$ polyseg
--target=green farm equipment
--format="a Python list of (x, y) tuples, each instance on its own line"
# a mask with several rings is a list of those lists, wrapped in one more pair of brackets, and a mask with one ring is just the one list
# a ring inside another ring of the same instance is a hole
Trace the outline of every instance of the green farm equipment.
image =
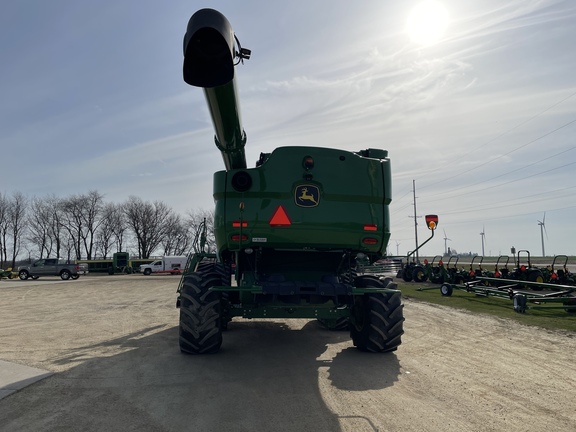
[[(482, 266), (483, 260), (483, 256), (478, 255), (474, 255), (471, 260), (468, 274), (468, 278), (469, 280), (473, 280), (477, 277), (484, 276), (484, 270)], [(478, 258), (477, 266), (475, 269), (475, 265)]]
[[(510, 257), (500, 256), (496, 263), (494, 272), (481, 270), (481, 263), (478, 269), (473, 269), (474, 260), (472, 260), (470, 273), (475, 273), (467, 282), (460, 277), (456, 265), (448, 268), (454, 270), (449, 281), (443, 282), (439, 289), (441, 296), (451, 297), (454, 291), (462, 291), (474, 294), (479, 297), (492, 297), (512, 301), (514, 310), (519, 313), (523, 313), (530, 309), (562, 309), (571, 314), (576, 313), (576, 287), (572, 285), (558, 282), (546, 283), (540, 281), (518, 280), (507, 278), (507, 265)], [(431, 287), (418, 287), (419, 292), (435, 289)], [(556, 258), (552, 265), (552, 269), (556, 263)], [(562, 268), (567, 270), (565, 262)], [(537, 293), (533, 291), (544, 291)], [(505, 259), (505, 264), (501, 264)]]
[(467, 271), (463, 268), (458, 266), (459, 256), (450, 256), (448, 262), (446, 270), (448, 274), (448, 280), (450, 283), (457, 284), (462, 283), (468, 279), (469, 275)]
[[(457, 284), (445, 283), (441, 285), (440, 292), (442, 296), (451, 296), (455, 290), (463, 291), (474, 294), (480, 297), (493, 297), (512, 301), (514, 310), (519, 313), (524, 313), (528, 309), (561, 309), (571, 314), (576, 313), (576, 287), (564, 285), (536, 282), (484, 277), (478, 277), (474, 281)], [(498, 283), (499, 287), (489, 287), (486, 285)], [(542, 291), (546, 290), (545, 292), (537, 293), (533, 291)], [(525, 291), (529, 287), (532, 291)]]
[(397, 278), (401, 278), (406, 282), (414, 281), (417, 282), (425, 282), (428, 277), (427, 271), (428, 269), (426, 264), (423, 265), (414, 259), (416, 252), (434, 237), (434, 232), (438, 223), (438, 215), (425, 215), (426, 223), (432, 234), (425, 242), (417, 246), (417, 248), (409, 252), (406, 257), (406, 262), (397, 274)]
[(544, 268), (542, 270), (545, 282), (559, 284), (572, 285), (576, 285), (576, 275), (570, 272), (567, 267), (568, 257), (565, 255), (558, 255), (555, 256), (551, 265)]
[(500, 255), (497, 259), (494, 268), (493, 272), (488, 271), (486, 275), (488, 277), (498, 278), (502, 278), (506, 279), (508, 276), (510, 271), (508, 267), (509, 262), (510, 258), (506, 255)]
[[(531, 284), (525, 285), (536, 291), (543, 289), (539, 284), (544, 282), (544, 275), (541, 269), (531, 264), (530, 253), (528, 250), (519, 250), (517, 253), (515, 268), (508, 273), (507, 278), (520, 281), (531, 282), (536, 282), (536, 284)], [(526, 254), (525, 260), (523, 260), (521, 255)]]
[(12, 271), (12, 268), (5, 269), (7, 270), (0, 269), (0, 279), (6, 278), (9, 279), (13, 279), (18, 277), (18, 273)]
[(216, 249), (214, 253), (206, 252), (204, 240), (199, 250), (190, 257), (178, 289), (180, 351), (191, 354), (216, 353), (221, 348), (223, 331), (234, 317), (253, 318), (315, 318), (328, 327), (348, 326), (354, 346), (363, 351), (378, 352), (393, 351), (400, 345), (404, 318), (400, 292), (391, 280), (357, 273), (358, 258), (368, 257), (371, 264), (384, 256), (390, 235), (391, 170), (387, 150), (370, 149), (353, 152), (322, 147), (280, 147), (269, 153), (262, 153), (254, 168), (247, 168), (244, 150), (246, 135), (242, 127), (234, 67), (250, 58), (250, 50), (242, 48), (225, 16), (213, 9), (201, 9), (190, 18), (184, 40), (184, 82), (203, 89), (215, 131), (216, 146), (223, 156), (225, 170), (214, 173), (213, 196), (215, 201), (214, 230)]
[(426, 259), (425, 258), (423, 266), (419, 266), (418, 270), (413, 274), (413, 278), (415, 282), (424, 282), (428, 280), (432, 281), (436, 275), (436, 271), (439, 267), (434, 265), (437, 259), (440, 264), (442, 256), (436, 255), (431, 262)]
[(431, 274), (429, 278), (430, 282), (437, 284), (441, 284), (449, 280), (449, 276), (441, 256), (440, 256), (436, 265), (436, 256), (433, 261), (430, 265), (431, 267)]

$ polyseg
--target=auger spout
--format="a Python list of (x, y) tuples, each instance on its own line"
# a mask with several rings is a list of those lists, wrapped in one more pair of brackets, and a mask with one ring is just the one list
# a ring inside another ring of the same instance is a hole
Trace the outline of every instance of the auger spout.
[(190, 85), (203, 88), (215, 131), (215, 142), (223, 157), (226, 170), (247, 168), (244, 148), (246, 141), (246, 135), (242, 126), (234, 69), (236, 63), (250, 57), (250, 51), (238, 46), (238, 52), (235, 47), (235, 38), (231, 25), (225, 16), (213, 9), (200, 9), (190, 18), (184, 40), (184, 56), (183, 73), (184, 81)]

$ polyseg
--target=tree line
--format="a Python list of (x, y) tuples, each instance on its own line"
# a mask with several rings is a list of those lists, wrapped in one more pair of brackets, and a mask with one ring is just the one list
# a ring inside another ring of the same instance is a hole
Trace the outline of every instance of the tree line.
[(198, 227), (206, 220), (208, 235), (207, 247), (209, 251), (214, 249), (213, 222), (213, 211), (200, 210), (187, 212), (185, 216), (178, 214), (162, 201), (147, 202), (136, 196), (130, 196), (124, 203), (105, 202), (104, 195), (96, 190), (92, 190), (87, 193), (73, 195), (62, 198), (54, 195), (29, 198), (19, 191), (9, 195), (0, 193), (0, 268), (15, 267), (18, 260), (50, 258), (67, 259), (107, 259), (117, 252), (127, 252), (139, 258), (148, 258), (155, 255), (186, 255), (191, 252)]

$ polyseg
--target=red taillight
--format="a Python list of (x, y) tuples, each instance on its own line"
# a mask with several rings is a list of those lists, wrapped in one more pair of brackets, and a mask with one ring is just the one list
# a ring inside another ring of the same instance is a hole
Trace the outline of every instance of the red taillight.
[(557, 279), (557, 277), (558, 277), (556, 273), (552, 273), (551, 275), (551, 279)]
[(498, 271), (496, 271), (494, 275), (496, 277), (501, 277), (501, 273)]
[(525, 265), (522, 265), (520, 269), (522, 272), (526, 271), (526, 269)]
[(374, 238), (367, 237), (363, 238), (362, 243), (368, 245), (374, 245), (378, 244), (378, 239)]
[(231, 240), (234, 242), (245, 241), (247, 241), (248, 237), (245, 235), (240, 236), (239, 234), (234, 234), (231, 236)]
[(471, 270), (469, 273), (470, 276), (475, 276), (475, 272)]
[(232, 226), (235, 228), (239, 228), (241, 227), (243, 228), (247, 227), (247, 222), (245, 221), (241, 221), (237, 220), (232, 222)]
[(377, 231), (377, 225), (373, 224), (367, 224), (365, 225), (364, 226), (364, 230), (367, 231)]

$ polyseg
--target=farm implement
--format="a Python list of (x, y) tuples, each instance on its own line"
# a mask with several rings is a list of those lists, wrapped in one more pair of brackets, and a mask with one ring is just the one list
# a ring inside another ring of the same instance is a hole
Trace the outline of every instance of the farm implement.
[(431, 240), (434, 236), (434, 232), (438, 223), (438, 215), (425, 215), (427, 226), (431, 231), (431, 236), (424, 242), (415, 249), (407, 254), (406, 259), (406, 263), (398, 273), (396, 277), (402, 278), (405, 282), (409, 282), (413, 280), (416, 282), (425, 282), (432, 274), (432, 270), (427, 261), (423, 267), (418, 261), (414, 260), (414, 256), (418, 250)]
[[(515, 268), (508, 273), (507, 278), (510, 279), (537, 283), (535, 286), (534, 284), (530, 287), (534, 290), (539, 290), (543, 289), (537, 284), (545, 282), (543, 273), (541, 269), (533, 265), (530, 258), (530, 252), (527, 250), (519, 250), (517, 253), (516, 264)], [(522, 255), (526, 255), (524, 262), (522, 259)]]
[[(442, 296), (451, 296), (455, 290), (463, 291), (474, 294), (481, 297), (494, 297), (512, 301), (514, 312), (523, 313), (528, 309), (563, 309), (570, 313), (576, 313), (576, 286), (572, 286), (560, 284), (553, 284), (541, 282), (522, 281), (507, 279), (487, 277), (477, 277), (475, 280), (459, 284), (445, 283), (440, 286), (440, 292)], [(424, 288), (418, 288), (419, 291), (430, 290), (429, 286)], [(486, 286), (491, 284), (499, 284), (496, 287)], [(526, 291), (528, 287), (533, 291)]]
[(5, 269), (7, 270), (0, 269), (0, 279), (8, 278), (9, 279), (13, 279), (18, 277), (18, 273), (13, 271), (12, 272), (12, 268)]
[(569, 271), (567, 267), (568, 257), (565, 255), (556, 255), (551, 265), (544, 268), (542, 270), (545, 282), (555, 284), (576, 285), (576, 276)]

